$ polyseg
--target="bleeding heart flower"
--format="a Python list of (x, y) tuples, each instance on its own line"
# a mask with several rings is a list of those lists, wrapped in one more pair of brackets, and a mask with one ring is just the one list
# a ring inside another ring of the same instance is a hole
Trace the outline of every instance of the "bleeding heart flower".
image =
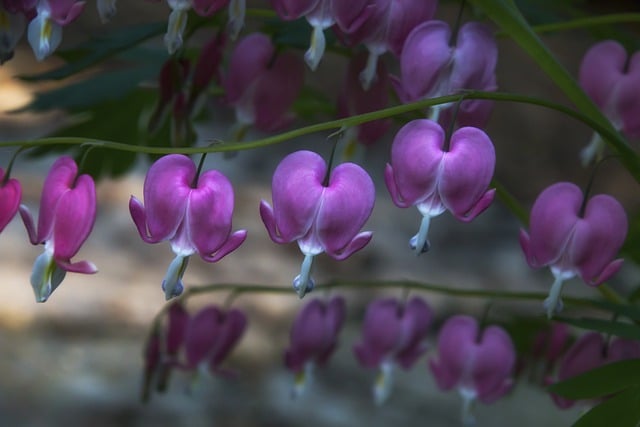
[(17, 213), (20, 204), (22, 193), (21, 185), (18, 180), (6, 176), (4, 170), (0, 167), (0, 233), (4, 229)]
[(85, 1), (67, 0), (39, 0), (36, 7), (36, 16), (30, 22), (28, 26), (28, 39), (37, 60), (41, 61), (53, 53), (61, 43), (62, 37), (62, 27), (67, 25), (77, 19), (80, 14), (83, 10), (85, 5)]

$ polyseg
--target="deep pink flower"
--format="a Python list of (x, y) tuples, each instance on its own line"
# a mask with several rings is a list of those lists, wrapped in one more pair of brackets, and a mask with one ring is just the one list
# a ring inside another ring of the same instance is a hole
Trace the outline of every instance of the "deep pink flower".
[(187, 108), (189, 112), (193, 112), (196, 102), (205, 92), (210, 83), (214, 81), (219, 84), (221, 80), (220, 70), (220, 66), (227, 38), (224, 33), (221, 32), (210, 38), (202, 48), (194, 69), (191, 87), (190, 89)]
[(489, 326), (481, 330), (474, 318), (462, 315), (457, 315), (448, 319), (443, 326), (438, 335), (438, 356), (429, 360), (429, 366), (439, 388), (446, 391), (456, 388), (463, 399), (463, 416), (467, 424), (473, 420), (470, 410), (476, 399), (486, 404), (492, 403), (510, 391), (513, 384), (512, 377), (516, 359), (515, 349), (510, 337), (504, 329), (498, 326)]
[(77, 19), (80, 14), (83, 10), (85, 5), (85, 1), (67, 0), (39, 0), (36, 7), (36, 16), (30, 22), (28, 28), (28, 39), (37, 60), (41, 61), (55, 51), (60, 44), (62, 39), (62, 27), (67, 25)]
[[(416, 26), (406, 39), (400, 59), (401, 74), (399, 79), (395, 77), (391, 80), (401, 100), (406, 103), (423, 99), (455, 94), (465, 89), (492, 91), (496, 89), (495, 69), (497, 60), (497, 47), (494, 37), (488, 28), (481, 23), (471, 22), (465, 24), (460, 28), (455, 45), (451, 46), (452, 36), (450, 28), (445, 22), (433, 20)], [(483, 127), (489, 117), (491, 102), (482, 100), (462, 101), (457, 119), (460, 126), (470, 126)], [(434, 106), (432, 118), (437, 121), (441, 111), (451, 108), (453, 104)]]
[[(615, 128), (630, 138), (640, 138), (640, 51), (629, 56), (621, 44), (613, 40), (606, 40), (597, 43), (588, 50), (582, 60), (579, 72), (579, 81), (581, 86), (603, 113), (612, 123)], [(599, 135), (594, 135), (591, 144), (582, 151), (581, 155), (584, 165), (589, 163), (596, 157), (600, 157), (604, 148), (604, 143)]]
[(20, 213), (32, 245), (44, 244), (44, 253), (36, 258), (31, 277), (31, 284), (34, 290), (37, 302), (45, 302), (62, 281), (67, 272), (90, 274), (97, 273), (97, 267), (89, 261), (71, 262), (71, 258), (76, 254), (92, 230), (96, 216), (96, 194), (94, 180), (87, 174), (78, 175), (78, 168), (72, 157), (64, 156), (55, 162), (45, 180), (40, 205), (37, 232), (31, 213), (25, 205), (20, 205)]
[(292, 394), (296, 397), (303, 393), (312, 375), (313, 369), (317, 366), (324, 366), (336, 348), (338, 335), (343, 325), (346, 312), (344, 299), (340, 297), (334, 297), (329, 301), (314, 299), (305, 305), (295, 318), (290, 334), (290, 347), (286, 350), (284, 359), (286, 367), (296, 375), (295, 387)]
[(4, 229), (17, 213), (20, 204), (22, 193), (22, 189), (19, 181), (13, 178), (7, 179), (4, 170), (0, 167), (0, 233)]
[(358, 233), (372, 212), (375, 198), (374, 184), (368, 174), (358, 165), (351, 163), (344, 163), (329, 172), (325, 162), (317, 153), (302, 150), (295, 152), (284, 158), (275, 171), (272, 183), (273, 209), (264, 199), (260, 205), (260, 215), (272, 240), (277, 243), (287, 243), (297, 241), (301, 251), (305, 256), (301, 270), (301, 274), (294, 279), (294, 286), (301, 298), (313, 288), (313, 282), (310, 278), (310, 271), (313, 257), (323, 252), (337, 260), (343, 260), (364, 247), (371, 240), (372, 232)]
[(549, 371), (560, 358), (568, 345), (570, 338), (570, 332), (567, 324), (555, 322), (547, 329), (536, 334), (531, 351), (532, 358), (537, 359), (542, 359), (545, 363), (545, 370)]
[(549, 266), (555, 279), (545, 303), (548, 318), (563, 307), (560, 296), (564, 281), (577, 275), (589, 285), (596, 286), (612, 277), (621, 267), (623, 259), (613, 260), (625, 240), (628, 224), (624, 209), (616, 199), (607, 195), (596, 195), (587, 202), (582, 192), (576, 185), (566, 182), (561, 182), (552, 185), (543, 191), (536, 200), (531, 211), (529, 235), (522, 229), (520, 235), (520, 243), (529, 265), (533, 268)]
[[(586, 372), (610, 363), (630, 359), (640, 358), (640, 342), (633, 340), (618, 338), (613, 339), (610, 343), (599, 333), (595, 332), (589, 332), (580, 337), (569, 349), (566, 353), (561, 362), (558, 370), (557, 381), (563, 381)], [(552, 394), (551, 396), (558, 407), (562, 409), (566, 409), (571, 407), (576, 403), (575, 401)], [(553, 380), (550, 379), (547, 381), (552, 384)]]
[(423, 119), (411, 121), (400, 129), (393, 142), (391, 153), (391, 164), (387, 165), (385, 172), (385, 181), (394, 202), (398, 207), (404, 208), (415, 205), (423, 216), (419, 232), (410, 241), (410, 246), (415, 249), (417, 254), (428, 251), (429, 247), (427, 236), (430, 219), (448, 210), (459, 220), (469, 222), (486, 209), (494, 199), (495, 189), (488, 190), (495, 166), (495, 152), (492, 142), (482, 130), (471, 127), (462, 128), (453, 133), (447, 146), (443, 129), (434, 121)]
[(406, 370), (410, 369), (427, 348), (425, 341), (433, 316), (430, 308), (424, 300), (418, 297), (414, 297), (405, 303), (393, 298), (377, 299), (367, 307), (362, 329), (362, 341), (354, 347), (354, 353), (360, 364), (367, 368), (375, 368), (380, 369), (380, 375), (374, 386), (374, 396), (377, 403), (383, 403), (390, 395), (392, 380), (392, 372), (396, 365)]
[(242, 126), (254, 125), (257, 129), (267, 132), (272, 132), (282, 129), (293, 120), (293, 116), (289, 112), (303, 85), (304, 75), (304, 66), (299, 58), (290, 52), (276, 53), (275, 48), (268, 36), (260, 33), (252, 33), (239, 41), (232, 53), (227, 73), (223, 83), (226, 95), (226, 102), (235, 108), (238, 124)]
[(176, 256), (169, 267), (162, 286), (167, 300), (178, 295), (183, 291), (182, 278), (190, 256), (196, 252), (206, 262), (216, 262), (237, 248), (246, 239), (246, 229), (231, 233), (234, 196), (231, 182), (217, 170), (209, 170), (197, 176), (196, 166), (191, 159), (183, 155), (173, 154), (162, 157), (152, 165), (147, 174), (144, 185), (144, 205), (132, 195), (129, 205), (131, 215), (141, 237), (146, 243), (157, 243), (168, 239)]

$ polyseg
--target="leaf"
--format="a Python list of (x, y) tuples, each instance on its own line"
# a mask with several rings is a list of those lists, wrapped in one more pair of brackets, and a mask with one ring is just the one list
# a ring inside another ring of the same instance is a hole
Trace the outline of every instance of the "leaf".
[(577, 319), (561, 317), (554, 317), (555, 320), (570, 324), (579, 328), (591, 330), (622, 337), (630, 339), (640, 340), (640, 326), (634, 324), (618, 322), (614, 322), (609, 320), (605, 320), (592, 318), (584, 318)]
[[(595, 300), (591, 302), (594, 306), (599, 307), (621, 316), (624, 316), (630, 319), (630, 320), (640, 322), (640, 306), (633, 305), (627, 304), (620, 304), (608, 301), (602, 300), (604, 301)], [(630, 295), (629, 299), (631, 302), (632, 298)]]
[(632, 387), (640, 387), (640, 359), (631, 359), (608, 364), (552, 385), (549, 387), (549, 391), (564, 397), (575, 400), (595, 398), (609, 395), (626, 389)]
[(572, 427), (637, 427), (640, 421), (640, 386), (635, 386), (617, 395), (606, 400), (602, 403), (594, 407), (581, 417)]

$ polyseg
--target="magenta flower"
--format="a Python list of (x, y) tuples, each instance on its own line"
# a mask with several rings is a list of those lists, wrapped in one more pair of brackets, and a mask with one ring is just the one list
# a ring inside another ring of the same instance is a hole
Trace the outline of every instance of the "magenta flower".
[(295, 318), (290, 334), (290, 347), (286, 350), (284, 359), (286, 367), (296, 375), (295, 386), (292, 393), (294, 397), (300, 396), (304, 391), (312, 376), (313, 370), (316, 366), (321, 366), (325, 365), (337, 346), (337, 339), (344, 322), (346, 312), (344, 299), (340, 297), (335, 297), (328, 301), (314, 299), (305, 305)]
[[(413, 29), (406, 39), (400, 59), (401, 77), (391, 79), (400, 99), (405, 103), (430, 98), (454, 94), (466, 89), (492, 91), (496, 89), (495, 69), (497, 60), (497, 46), (491, 31), (481, 23), (471, 22), (465, 24), (460, 28), (455, 41), (448, 26), (445, 22), (433, 20), (419, 25)], [(462, 101), (457, 121), (460, 125), (482, 127), (486, 124), (491, 108), (491, 102), (480, 100)], [(437, 121), (441, 112), (453, 106), (453, 104), (444, 104), (433, 108), (432, 120)]]
[(78, 175), (78, 168), (72, 157), (64, 156), (55, 162), (45, 180), (40, 205), (37, 232), (31, 213), (25, 205), (21, 205), (19, 210), (30, 240), (33, 245), (44, 244), (44, 252), (36, 259), (31, 276), (31, 282), (37, 302), (45, 302), (65, 277), (66, 271), (87, 274), (97, 273), (97, 267), (92, 263), (87, 261), (71, 262), (71, 258), (76, 254), (92, 230), (96, 216), (96, 194), (94, 180), (87, 174)]
[[(640, 358), (640, 342), (633, 340), (620, 338), (616, 338), (609, 342), (600, 333), (594, 332), (589, 332), (580, 337), (567, 351), (560, 364), (557, 375), (557, 381), (563, 381), (607, 364), (629, 359)], [(575, 401), (552, 394), (551, 396), (558, 407), (562, 409), (566, 409), (571, 407), (576, 403)], [(548, 383), (555, 382), (549, 378)]]
[(541, 331), (535, 336), (532, 348), (530, 353), (532, 358), (543, 361), (545, 366), (544, 369), (545, 373), (551, 371), (556, 362), (561, 358), (568, 345), (570, 338), (570, 333), (568, 325), (564, 323), (559, 323), (555, 322), (548, 329)]
[(494, 199), (495, 189), (488, 190), (495, 166), (495, 153), (493, 145), (488, 136), (480, 129), (469, 127), (458, 129), (447, 142), (444, 131), (435, 121), (423, 119), (411, 121), (400, 129), (393, 142), (391, 153), (391, 164), (387, 165), (385, 172), (385, 181), (394, 203), (399, 207), (404, 208), (415, 205), (423, 216), (419, 232), (410, 241), (410, 245), (418, 254), (428, 251), (429, 245), (427, 235), (431, 218), (439, 215), (448, 209), (459, 221), (469, 222), (486, 209)]
[[(579, 72), (579, 81), (581, 86), (603, 113), (611, 122), (615, 128), (630, 138), (640, 138), (640, 51), (629, 56), (621, 44), (613, 40), (606, 40), (596, 44), (589, 49), (582, 60)], [(601, 156), (604, 149), (604, 142), (599, 135), (595, 134), (590, 144), (581, 152), (582, 164), (588, 164), (596, 158)]]
[(488, 404), (493, 402), (509, 392), (513, 384), (512, 377), (516, 359), (515, 349), (510, 337), (504, 329), (498, 326), (491, 326), (481, 329), (475, 319), (465, 315), (458, 315), (450, 318), (446, 321), (439, 333), (438, 340), (438, 353), (437, 357), (429, 361), (429, 366), (438, 386), (441, 390), (448, 391), (456, 387), (463, 400), (463, 419), (466, 425), (473, 424), (473, 417), (470, 411), (474, 402), (479, 399), (482, 403)]
[(354, 346), (354, 353), (360, 364), (367, 368), (376, 368), (381, 370), (373, 390), (376, 403), (383, 403), (388, 397), (391, 391), (392, 383), (392, 374), (396, 364), (406, 370), (410, 369), (427, 348), (425, 341), (433, 316), (430, 308), (424, 300), (418, 297), (413, 297), (408, 302), (404, 303), (392, 298), (379, 299), (371, 303), (367, 308), (362, 329), (363, 337), (361, 342)]
[(146, 243), (157, 243), (168, 239), (176, 256), (170, 265), (162, 284), (167, 300), (182, 293), (183, 287), (182, 278), (191, 255), (197, 253), (206, 262), (216, 262), (241, 245), (246, 237), (246, 230), (241, 230), (231, 233), (234, 196), (231, 184), (227, 178), (216, 170), (209, 170), (198, 176), (194, 162), (184, 155), (173, 154), (162, 157), (152, 165), (147, 174), (144, 185), (144, 200), (146, 207), (136, 198), (132, 196), (129, 205), (131, 215), (141, 237)]
[(298, 57), (289, 52), (277, 53), (269, 37), (260, 33), (252, 33), (239, 41), (232, 53), (227, 74), (223, 82), (226, 95), (226, 102), (235, 108), (238, 125), (245, 126), (253, 125), (260, 130), (267, 132), (272, 132), (282, 129), (293, 120), (293, 115), (288, 113), (302, 88), (304, 77), (304, 66)]
[(272, 184), (273, 209), (264, 199), (260, 205), (260, 214), (272, 241), (283, 244), (297, 241), (301, 251), (305, 255), (300, 274), (293, 280), (293, 285), (301, 298), (314, 287), (310, 274), (313, 257), (323, 252), (337, 260), (343, 260), (364, 247), (371, 240), (372, 232), (358, 232), (371, 214), (375, 198), (375, 188), (369, 175), (358, 165), (351, 163), (344, 163), (338, 166), (332, 171), (328, 170), (325, 162), (318, 154), (308, 151), (297, 151), (284, 158), (278, 166), (274, 174)]
[(20, 204), (22, 193), (22, 189), (18, 180), (8, 177), (2, 168), (0, 168), (0, 233), (4, 229), (17, 213)]
[(544, 305), (549, 318), (562, 309), (561, 293), (564, 281), (577, 275), (589, 285), (596, 286), (612, 277), (621, 267), (623, 259), (613, 260), (624, 242), (627, 231), (627, 219), (624, 209), (616, 199), (607, 195), (597, 195), (587, 201), (579, 188), (572, 183), (560, 182), (549, 187), (540, 194), (533, 205), (530, 218), (530, 235), (521, 229), (520, 236), (520, 243), (529, 265), (533, 268), (549, 266), (555, 279)]
[(67, 0), (39, 0), (36, 7), (36, 16), (30, 22), (28, 26), (28, 39), (37, 60), (41, 61), (53, 53), (61, 43), (62, 37), (62, 27), (67, 25), (75, 20), (83, 10), (85, 5), (85, 1)]

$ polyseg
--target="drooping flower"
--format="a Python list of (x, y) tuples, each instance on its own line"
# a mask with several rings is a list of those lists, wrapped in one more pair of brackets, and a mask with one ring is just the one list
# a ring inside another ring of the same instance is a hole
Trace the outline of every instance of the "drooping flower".
[(624, 242), (628, 228), (627, 219), (624, 209), (616, 199), (607, 195), (597, 195), (587, 201), (581, 190), (573, 183), (561, 182), (552, 185), (543, 191), (536, 200), (531, 211), (529, 233), (520, 230), (520, 243), (529, 265), (533, 268), (549, 266), (555, 279), (544, 305), (549, 318), (563, 307), (560, 296), (564, 282), (577, 275), (586, 283), (592, 286), (596, 286), (612, 277), (621, 267), (623, 259), (613, 260)]
[(41, 61), (53, 53), (61, 43), (62, 37), (62, 27), (67, 25), (76, 20), (84, 8), (86, 1), (66, 0), (39, 0), (36, 7), (36, 16), (30, 22), (28, 26), (28, 39), (37, 60)]
[(157, 243), (168, 239), (176, 256), (170, 264), (162, 285), (167, 300), (182, 293), (183, 288), (182, 279), (190, 256), (196, 252), (206, 262), (216, 262), (240, 246), (246, 238), (247, 230), (241, 230), (231, 233), (234, 196), (231, 184), (225, 176), (216, 170), (209, 170), (198, 176), (195, 165), (191, 159), (183, 155), (173, 154), (162, 157), (152, 165), (147, 174), (144, 185), (144, 205), (132, 195), (129, 205), (131, 215), (141, 237), (146, 243)]
[(440, 389), (446, 391), (456, 388), (463, 399), (463, 420), (467, 426), (473, 423), (472, 406), (476, 399), (486, 404), (490, 404), (510, 391), (513, 384), (512, 377), (516, 359), (514, 346), (510, 337), (504, 329), (494, 325), (481, 329), (474, 318), (458, 314), (448, 319), (438, 334), (438, 355), (429, 361), (429, 367)]
[(335, 297), (328, 301), (314, 299), (305, 305), (295, 318), (290, 334), (290, 347), (286, 350), (284, 359), (286, 367), (296, 375), (295, 385), (292, 394), (296, 398), (303, 393), (311, 379), (314, 368), (325, 365), (337, 346), (337, 339), (345, 318), (345, 300), (341, 297)]
[[(606, 40), (595, 44), (587, 51), (582, 60), (579, 71), (579, 83), (616, 129), (620, 131), (629, 138), (640, 138), (640, 51), (629, 56), (621, 44), (613, 40)], [(592, 141), (581, 153), (582, 164), (586, 165), (602, 155), (604, 148), (604, 142), (598, 134), (594, 134)]]
[(301, 298), (314, 287), (310, 274), (313, 257), (323, 252), (337, 260), (344, 260), (363, 247), (371, 240), (372, 232), (358, 232), (372, 213), (375, 197), (375, 186), (368, 174), (358, 165), (351, 163), (342, 163), (330, 172), (322, 158), (316, 153), (303, 150), (292, 153), (284, 158), (278, 166), (273, 176), (272, 187), (273, 209), (264, 199), (260, 205), (260, 214), (272, 241), (283, 244), (297, 241), (301, 252), (305, 255), (300, 274), (293, 280), (293, 285)]
[[(452, 37), (450, 28), (445, 22), (433, 20), (419, 25), (413, 29), (406, 39), (400, 58), (400, 79), (392, 77), (391, 81), (400, 99), (406, 103), (423, 99), (455, 94), (465, 89), (492, 91), (496, 89), (495, 69), (497, 61), (497, 45), (491, 31), (481, 23), (471, 22), (465, 24), (460, 28), (456, 37)], [(489, 117), (492, 105), (490, 101), (482, 100), (464, 100), (460, 105), (456, 120), (460, 126), (484, 127)], [(441, 112), (451, 109), (454, 104), (443, 104), (433, 108), (431, 118), (438, 121)]]
[(44, 244), (44, 252), (36, 259), (31, 276), (31, 282), (37, 302), (45, 302), (65, 277), (66, 271), (87, 274), (97, 273), (97, 267), (92, 263), (87, 261), (71, 262), (71, 258), (76, 254), (92, 230), (96, 216), (96, 194), (94, 180), (87, 174), (78, 175), (78, 168), (72, 157), (64, 156), (55, 162), (45, 180), (40, 205), (37, 232), (32, 215), (25, 205), (19, 206), (20, 213), (32, 245)]
[(11, 221), (18, 211), (22, 194), (22, 189), (19, 181), (13, 178), (9, 178), (5, 175), (5, 171), (0, 167), (0, 231), (1, 233), (10, 221)]
[(427, 348), (425, 341), (433, 318), (431, 310), (425, 301), (417, 296), (404, 303), (392, 298), (377, 299), (367, 307), (362, 329), (363, 336), (361, 342), (354, 346), (354, 353), (360, 364), (367, 368), (379, 369), (380, 373), (375, 383), (373, 390), (376, 403), (383, 403), (389, 396), (392, 386), (392, 373), (397, 365), (406, 370), (410, 369)]
[[(602, 334), (595, 332), (589, 332), (580, 337), (568, 350), (564, 356), (560, 364), (557, 375), (557, 381), (563, 381), (607, 364), (623, 360), (640, 358), (640, 342), (633, 340), (621, 338), (613, 338), (610, 343)], [(558, 407), (562, 409), (566, 409), (572, 407), (576, 402), (567, 398), (552, 394), (551, 396)], [(551, 379), (547, 379), (549, 384), (555, 382)]]
[(549, 328), (537, 333), (534, 339), (530, 354), (532, 361), (542, 362), (543, 366), (542, 375), (545, 376), (552, 371), (555, 365), (563, 355), (569, 344), (570, 340), (570, 333), (568, 325), (564, 323), (554, 322)]
[(13, 58), (15, 47), (23, 35), (26, 27), (26, 20), (23, 12), (17, 11), (13, 11), (6, 9), (2, 2), (0, 2), (0, 65)]
[(419, 232), (410, 241), (410, 246), (419, 254), (428, 250), (429, 246), (427, 235), (431, 219), (448, 210), (460, 221), (469, 222), (486, 209), (494, 199), (495, 189), (488, 190), (495, 166), (495, 152), (492, 142), (482, 130), (471, 127), (466, 127), (456, 130), (447, 142), (442, 128), (434, 121), (424, 119), (411, 121), (400, 129), (393, 142), (391, 153), (391, 163), (387, 165), (385, 172), (385, 182), (395, 204), (399, 207), (404, 208), (415, 205), (423, 216)]
[(238, 126), (247, 126), (252, 125), (261, 131), (270, 132), (279, 130), (286, 126), (294, 119), (289, 112), (302, 87), (304, 78), (304, 66), (300, 58), (289, 52), (277, 53), (269, 37), (261, 33), (253, 33), (241, 39), (237, 44), (231, 56), (228, 70), (223, 82), (227, 103), (235, 108)]

